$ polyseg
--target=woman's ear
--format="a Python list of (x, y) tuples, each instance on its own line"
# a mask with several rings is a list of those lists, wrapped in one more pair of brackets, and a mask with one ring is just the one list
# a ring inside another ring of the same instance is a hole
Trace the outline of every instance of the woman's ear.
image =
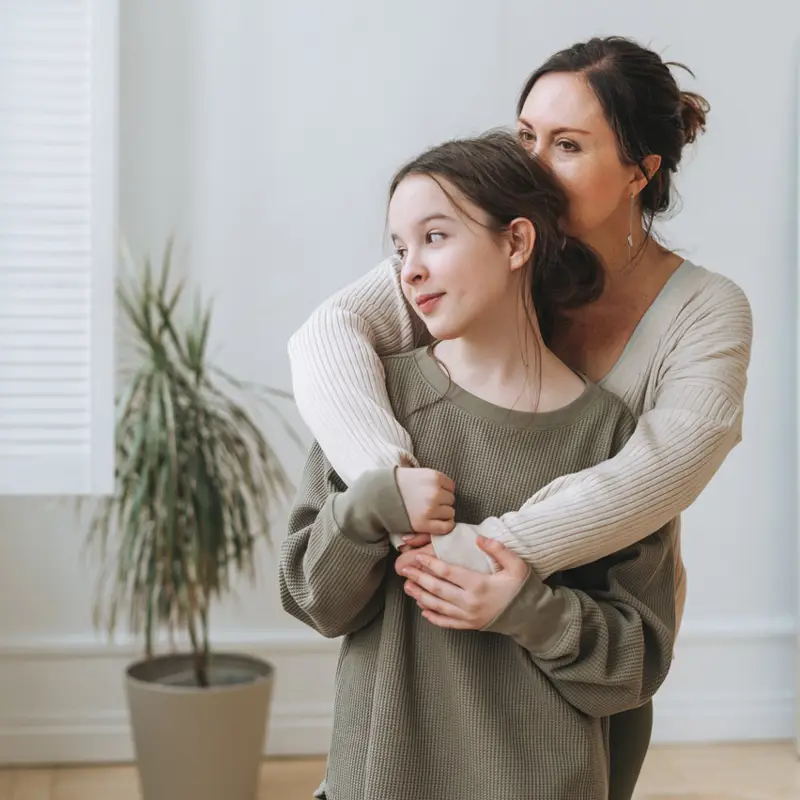
[(637, 196), (654, 177), (660, 168), (662, 159), (660, 155), (648, 155), (643, 160), (643, 164), (646, 171), (646, 175), (642, 173), (642, 169), (636, 168), (636, 172), (632, 188), (632, 195)]
[(529, 263), (535, 243), (536, 231), (531, 221), (525, 218), (517, 218), (510, 223), (507, 229), (507, 233), (510, 250), (509, 255), (510, 267), (513, 271), (523, 268)]

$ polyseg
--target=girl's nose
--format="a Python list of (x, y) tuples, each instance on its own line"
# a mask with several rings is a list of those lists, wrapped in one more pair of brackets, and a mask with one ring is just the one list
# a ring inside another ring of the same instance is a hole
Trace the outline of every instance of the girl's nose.
[(418, 258), (410, 253), (407, 253), (401, 271), (401, 279), (409, 285), (415, 285), (425, 280), (427, 276), (427, 270)]

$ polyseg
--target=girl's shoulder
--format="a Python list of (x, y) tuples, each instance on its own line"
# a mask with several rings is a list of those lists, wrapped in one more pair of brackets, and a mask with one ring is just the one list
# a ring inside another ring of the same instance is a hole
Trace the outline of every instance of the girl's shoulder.
[(409, 351), (382, 357), (381, 362), (383, 367), (387, 392), (396, 416), (403, 416), (408, 413), (410, 408), (416, 408), (438, 397), (434, 389), (426, 379), (419, 365), (420, 361), (428, 357), (429, 346), (425, 345)]

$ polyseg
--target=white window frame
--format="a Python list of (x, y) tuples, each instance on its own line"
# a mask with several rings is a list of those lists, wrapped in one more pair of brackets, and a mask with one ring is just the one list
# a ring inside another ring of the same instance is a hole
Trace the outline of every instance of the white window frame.
[[(0, 495), (92, 495), (111, 494), (114, 489), (115, 451), (114, 433), (115, 415), (114, 401), (115, 349), (114, 337), (115, 301), (115, 276), (118, 259), (118, 170), (119, 0), (84, 0), (91, 15), (91, 145), (90, 160), (92, 173), (90, 220), (91, 230), (89, 338), (89, 372), (90, 444), (86, 459), (58, 455), (0, 456)], [(21, 0), (0, 0), (13, 3)]]

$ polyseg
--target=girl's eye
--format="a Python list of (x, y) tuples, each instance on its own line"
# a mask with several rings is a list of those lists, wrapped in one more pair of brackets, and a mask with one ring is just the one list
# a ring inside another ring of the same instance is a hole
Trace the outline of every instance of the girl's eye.
[(399, 247), (395, 247), (394, 258), (401, 262), (404, 260), (406, 253), (406, 249)]
[(445, 233), (433, 231), (428, 233), (426, 239), (428, 244), (434, 244), (432, 243), (443, 241), (445, 237)]

